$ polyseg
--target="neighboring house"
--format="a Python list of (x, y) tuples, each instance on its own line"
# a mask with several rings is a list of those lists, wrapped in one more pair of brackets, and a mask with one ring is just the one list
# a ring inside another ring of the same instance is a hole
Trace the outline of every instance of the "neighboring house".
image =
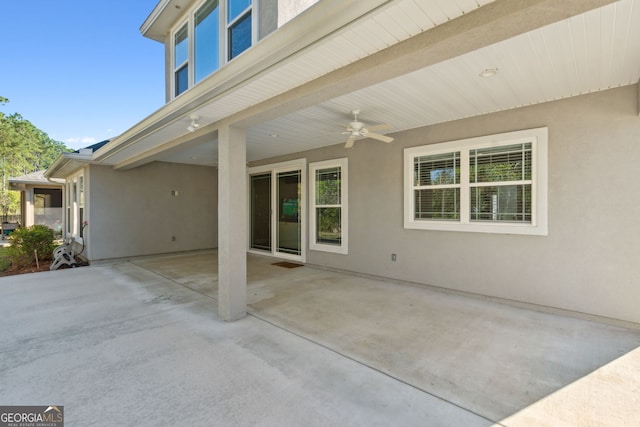
[(17, 177), (9, 178), (9, 190), (18, 191), (21, 193), (20, 207), (21, 217), (19, 223), (24, 226), (41, 225), (45, 225), (57, 232), (62, 232), (63, 210), (63, 189), (65, 181), (62, 179), (53, 179), (49, 180), (44, 177), (44, 171), (38, 171), (33, 173)]
[[(321, 266), (639, 323), (640, 280), (636, 267), (640, 254), (640, 192), (635, 191), (636, 170), (640, 160), (640, 2), (636, 0), (504, 0), (421, 2), (413, 0), (319, 1), (232, 0), (210, 1), (161, 0), (141, 27), (142, 34), (166, 45), (166, 105), (92, 153), (64, 154), (47, 172), (47, 176), (67, 179), (68, 234), (80, 237), (82, 221), (86, 220), (86, 255), (92, 260), (218, 247), (219, 316), (228, 321), (244, 316), (246, 309), (246, 251)], [(387, 145), (385, 136), (365, 137), (369, 131), (395, 138)], [(351, 110), (361, 110), (356, 121)]]

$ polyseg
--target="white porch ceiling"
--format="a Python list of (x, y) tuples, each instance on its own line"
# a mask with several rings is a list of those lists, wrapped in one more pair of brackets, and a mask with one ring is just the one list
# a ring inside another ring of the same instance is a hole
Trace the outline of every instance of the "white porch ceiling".
[[(622, 0), (608, 5), (391, 79), (333, 97), (253, 126), (248, 129), (247, 153), (250, 161), (341, 143), (345, 140), (340, 127), (351, 120), (350, 111), (357, 108), (363, 111), (359, 119), (369, 124), (390, 123), (393, 127), (391, 133), (483, 114), (520, 107), (636, 83), (640, 80), (640, 0)], [(314, 49), (309, 49), (278, 64), (277, 72), (265, 73), (243, 87), (195, 110), (205, 125), (255, 105), (437, 26), (471, 12), (492, 2), (476, 0), (393, 1), (369, 14), (366, 18), (320, 41)], [(144, 159), (207, 165), (217, 164), (217, 147), (212, 138), (202, 138), (154, 154)], [(184, 137), (188, 121), (174, 123), (140, 141), (137, 145), (139, 153), (170, 140)], [(478, 73), (489, 68), (498, 68), (498, 75), (483, 79)], [(110, 160), (116, 165), (119, 158)]]

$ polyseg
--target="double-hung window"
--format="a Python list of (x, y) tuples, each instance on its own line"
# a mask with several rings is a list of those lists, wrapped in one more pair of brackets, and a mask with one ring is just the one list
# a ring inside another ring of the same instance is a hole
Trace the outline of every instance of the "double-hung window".
[(348, 243), (347, 238), (348, 234), (347, 189), (347, 168), (348, 162), (347, 158), (331, 160), (309, 164), (310, 174), (310, 200), (311, 206), (310, 213), (310, 249), (344, 254), (348, 253)]
[(174, 35), (174, 96), (177, 96), (184, 92), (189, 87), (189, 49), (188, 24), (184, 24)]
[(206, 0), (198, 3), (187, 15), (186, 21), (177, 26), (172, 34), (173, 76), (172, 88), (173, 97), (176, 97), (220, 68), (221, 65), (231, 60), (249, 48), (254, 42), (254, 25), (253, 0)]
[(405, 228), (434, 230), (543, 235), (547, 235), (547, 127), (500, 134), (405, 149), (404, 168)]
[(252, 19), (251, 0), (228, 0), (227, 15), (228, 61), (232, 59), (250, 47), (252, 43)]

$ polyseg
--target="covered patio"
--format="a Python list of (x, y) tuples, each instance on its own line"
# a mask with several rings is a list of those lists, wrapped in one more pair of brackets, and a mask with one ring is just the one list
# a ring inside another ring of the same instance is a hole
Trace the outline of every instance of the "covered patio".
[(70, 425), (232, 424), (237, 425), (545, 425), (634, 425), (640, 400), (640, 331), (630, 324), (610, 324), (560, 313), (538, 311), (500, 301), (402, 282), (392, 282), (306, 266), (276, 265), (273, 258), (248, 255), (248, 317), (232, 324), (217, 320), (217, 253), (209, 250), (183, 254), (135, 258), (77, 269), (0, 279), (0, 305), (3, 315), (0, 374), (0, 401), (15, 404), (63, 404)]

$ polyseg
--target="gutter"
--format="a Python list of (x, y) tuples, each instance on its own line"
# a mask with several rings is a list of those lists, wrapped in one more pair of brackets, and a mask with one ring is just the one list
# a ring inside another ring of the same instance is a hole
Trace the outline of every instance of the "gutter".
[[(79, 153), (62, 153), (44, 173), (44, 177), (50, 181), (54, 178), (59, 178), (64, 179), (67, 175), (56, 177), (55, 174), (63, 170), (68, 166), (72, 166), (74, 170), (79, 168), (86, 164), (94, 163), (92, 153), (83, 152), (83, 150)], [(72, 165), (77, 162), (77, 167)]]

